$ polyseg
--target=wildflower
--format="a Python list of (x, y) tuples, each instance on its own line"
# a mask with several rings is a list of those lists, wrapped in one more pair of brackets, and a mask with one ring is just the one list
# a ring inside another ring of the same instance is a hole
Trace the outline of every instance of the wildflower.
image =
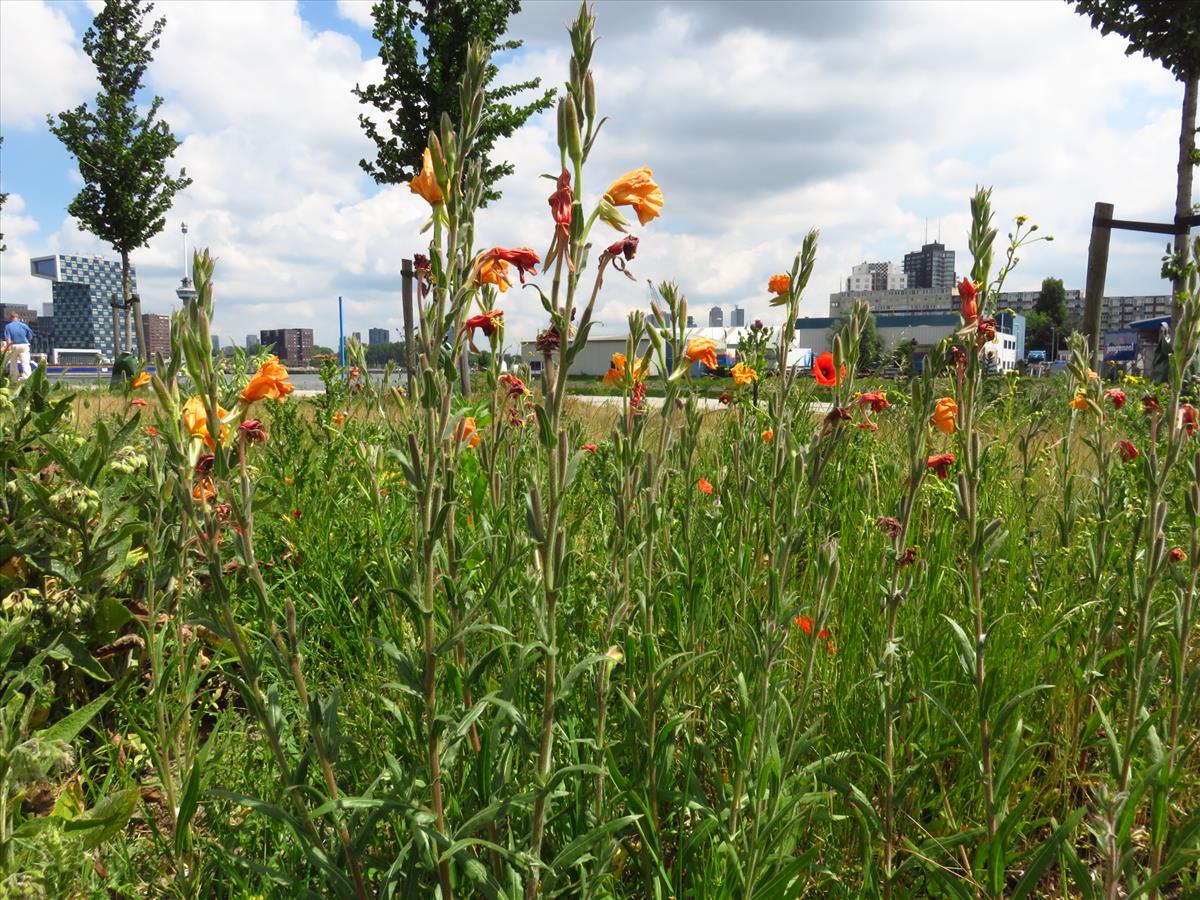
[(945, 454), (933, 455), (928, 456), (926, 464), (927, 468), (932, 469), (938, 478), (944, 479), (948, 477), (949, 468), (955, 464), (955, 457), (953, 453), (943, 453)]
[(291, 515), (296, 520), (300, 520), (302, 516), (302, 513), (300, 509), (293, 509)]
[(147, 401), (143, 398), (133, 398), (130, 402), (131, 406), (138, 407), (147, 407)]
[(889, 408), (889, 403), (886, 397), (886, 391), (872, 391), (861, 394), (858, 398), (858, 402), (860, 406), (869, 406), (873, 412), (880, 412)]
[(567, 250), (572, 219), (573, 195), (570, 181), (571, 177), (569, 172), (565, 167), (556, 182), (556, 190), (548, 199), (555, 225), (554, 237), (548, 257), (552, 258), (559, 252), (563, 252)]
[(604, 199), (614, 207), (631, 206), (643, 226), (659, 215), (664, 202), (662, 191), (653, 179), (652, 171), (646, 167), (641, 167), (625, 174), (612, 183), (604, 195)]
[(953, 434), (956, 430), (955, 418), (958, 411), (957, 404), (953, 398), (943, 397), (936, 401), (931, 421), (936, 428), (944, 433)]
[(483, 257), (511, 263), (518, 271), (521, 283), (524, 284), (526, 273), (534, 276), (538, 275), (536, 267), (541, 262), (539, 257), (530, 247), (506, 248), (495, 247), (484, 253)]
[(1198, 412), (1196, 407), (1191, 404), (1185, 403), (1180, 405), (1179, 412), (1179, 424), (1185, 431), (1187, 436), (1190, 437), (1196, 432), (1198, 421)]
[(996, 320), (991, 317), (979, 317), (976, 325), (977, 342), (982, 345), (995, 340), (996, 336)]
[(954, 367), (960, 369), (964, 369), (967, 361), (966, 356), (960, 347), (956, 345), (951, 345), (950, 350), (951, 362)]
[(431, 261), (426, 255), (419, 253), (413, 253), (413, 266), (416, 273), (429, 278), (431, 271)]
[(765, 442), (772, 442), (776, 433), (771, 429), (767, 429), (761, 432), (761, 439)]
[(346, 422), (346, 415), (340, 410), (333, 415), (332, 420), (334, 425), (340, 427)]
[(835, 386), (839, 383), (840, 377), (845, 377), (845, 369), (843, 365), (840, 374), (835, 369), (833, 354), (829, 352), (823, 352), (815, 358), (813, 365), (813, 375), (818, 384), (824, 386)]
[[(645, 383), (640, 380), (636, 380), (630, 396), (630, 402), (631, 408), (634, 413), (640, 413), (645, 411)], [(635, 378), (639, 377), (636, 372)]]
[(1015, 221), (1018, 226), (1024, 225), (1024, 224), (1028, 219), (1027, 215), (1022, 214), (1015, 217)]
[(131, 383), (131, 388), (136, 389), (146, 386), (151, 383), (151, 377), (148, 372), (143, 371), (136, 376)]
[(1188, 558), (1186, 553), (1182, 548), (1176, 547), (1171, 550), (1168, 555), (1169, 561), (1174, 564), (1185, 562)]
[(791, 285), (791, 277), (787, 274), (776, 274), (769, 279), (768, 286), (769, 291), (777, 295), (782, 295), (789, 292)]
[[(627, 365), (627, 357), (621, 353), (616, 353), (611, 356), (610, 367), (603, 377), (603, 383), (608, 386), (612, 386), (618, 383), (625, 377)], [(632, 370), (632, 375), (635, 385), (639, 384), (644, 378), (646, 373), (644, 362), (640, 359), (635, 361)]]
[(215, 455), (212, 453), (204, 453), (198, 459), (194, 468), (195, 475), (206, 475), (211, 472), (215, 462)]
[(152, 426), (146, 428), (146, 433), (152, 437), (157, 436), (158, 432), (157, 429)]
[(874, 433), (879, 430), (878, 424), (868, 418), (861, 422), (856, 423), (856, 428), (869, 431)]
[(1120, 410), (1127, 403), (1127, 395), (1120, 389), (1113, 388), (1105, 391), (1103, 396), (1112, 403), (1115, 410)]
[(544, 354), (556, 352), (559, 348), (560, 344), (560, 337), (556, 328), (552, 327), (538, 334), (535, 343), (536, 348)]
[(612, 244), (605, 250), (605, 254), (611, 257), (622, 257), (627, 261), (632, 260), (636, 254), (639, 242), (639, 237), (628, 235)]
[(835, 643), (831, 639), (827, 641), (826, 646), (827, 652), (831, 655), (836, 655), (837, 651)]
[(1085, 392), (1079, 390), (1068, 404), (1070, 408), (1077, 410), (1087, 410), (1089, 406)]
[(1117, 443), (1117, 448), (1122, 462), (1127, 463), (1137, 459), (1140, 453), (1135, 445), (1131, 442), (1127, 440), (1122, 440)]
[(813, 629), (813, 623), (810, 617), (802, 615), (797, 615), (794, 620), (794, 624), (807, 634), (811, 634)]
[(528, 390), (524, 382), (519, 378), (509, 373), (502, 373), (498, 379), (498, 383), (506, 390), (507, 394), (510, 399), (518, 399), (528, 394)]
[(705, 477), (700, 477), (697, 483), (697, 487), (699, 491), (707, 495), (713, 494), (713, 486)]
[(893, 538), (898, 537), (903, 527), (897, 518), (890, 516), (881, 516), (876, 519), (875, 523), (878, 527), (882, 528), (889, 537)]
[(294, 483), (294, 478), (291, 476), (284, 476), (283, 480), (285, 484), (290, 485)]
[(843, 421), (849, 421), (851, 418), (850, 412), (845, 408), (838, 406), (833, 406), (826, 415), (824, 421), (824, 425), (828, 428), (835, 427)]
[(358, 379), (361, 373), (359, 367), (355, 366), (349, 370), (349, 379), (353, 381)]
[(198, 502), (206, 502), (216, 496), (216, 490), (212, 478), (204, 477), (194, 485), (192, 493), (193, 499)]
[(479, 284), (494, 284), (501, 293), (506, 292), (510, 285), (507, 275), (508, 265), (507, 261), (497, 258), (481, 258), (476, 264), (474, 279)]
[(241, 438), (251, 444), (259, 444), (266, 441), (268, 435), (266, 427), (260, 420), (254, 419), (247, 419), (239, 425), (239, 434)]
[[(897, 558), (896, 565), (901, 568), (905, 567), (914, 563), (918, 554), (916, 546), (907, 546), (904, 550)], [(938, 477), (945, 477), (945, 474)], [(952, 456), (950, 461), (953, 462)]]
[(431, 152), (427, 146), (423, 152), (421, 169), (420, 173), (410, 180), (409, 185), (411, 192), (420, 196), (434, 207), (444, 203), (444, 196), (440, 187), (437, 182), (432, 163)]
[(688, 359), (693, 362), (699, 362), (711, 369), (716, 369), (718, 365), (716, 350), (716, 342), (708, 338), (700, 337), (689, 340), (685, 352)]
[(969, 325), (974, 323), (978, 315), (976, 300), (979, 285), (966, 276), (958, 285), (958, 291), (960, 298), (962, 315), (965, 323)]
[(598, 446), (594, 443), (584, 443), (581, 448), (582, 450), (593, 454), (597, 452)]
[(746, 385), (758, 380), (758, 373), (753, 368), (746, 366), (743, 362), (739, 362), (731, 369), (731, 375), (735, 384), (741, 386)]
[[(202, 438), (210, 448), (215, 448), (215, 443), (208, 430), (208, 421), (207, 412), (203, 399), (199, 396), (193, 396), (186, 401), (182, 409), (183, 422), (189, 433), (194, 438)], [(220, 440), (224, 444), (228, 435), (228, 424), (222, 421), (220, 425)], [(223, 419), (229, 413), (218, 405), (216, 412), (219, 419)]]
[(728, 392), (723, 392), (718, 398), (719, 403), (725, 406), (729, 406), (733, 402), (734, 398), (732, 394)]
[(1159, 411), (1161, 407), (1158, 401), (1154, 396), (1148, 394), (1143, 396), (1141, 403), (1142, 403), (1143, 413), (1150, 414)]
[(258, 400), (273, 399), (281, 403), (285, 402), (286, 396), (294, 390), (294, 386), (288, 381), (289, 375), (287, 370), (273, 354), (265, 359), (240, 396), (242, 403), (249, 404)]
[(481, 438), (477, 431), (476, 419), (473, 417), (464, 417), (456, 433), (456, 438), (459, 443), (465, 442), (470, 449), (475, 448), (480, 442)]
[(467, 319), (464, 328), (473, 342), (475, 330), (481, 330), (486, 337), (492, 337), (503, 325), (503, 310), (493, 309)]

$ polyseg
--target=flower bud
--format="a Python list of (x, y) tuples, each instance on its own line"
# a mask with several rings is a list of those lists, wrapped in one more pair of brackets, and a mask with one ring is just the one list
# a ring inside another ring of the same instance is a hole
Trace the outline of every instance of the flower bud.
[(560, 97), (557, 108), (557, 140), (558, 146), (561, 152), (565, 152), (567, 148), (566, 125), (566, 114), (565, 112), (566, 100)]
[(565, 113), (564, 118), (564, 127), (566, 134), (567, 151), (573, 161), (579, 163), (582, 159), (582, 149), (580, 129), (578, 114), (574, 100), (567, 97), (564, 102)]
[(584, 105), (586, 118), (589, 122), (594, 120), (596, 116), (596, 99), (594, 78), (593, 73), (589, 70), (586, 76), (584, 97), (586, 101)]
[(602, 198), (599, 203), (597, 209), (597, 215), (600, 220), (621, 231), (626, 231), (631, 225), (630, 221), (621, 214), (614, 205), (607, 200)]

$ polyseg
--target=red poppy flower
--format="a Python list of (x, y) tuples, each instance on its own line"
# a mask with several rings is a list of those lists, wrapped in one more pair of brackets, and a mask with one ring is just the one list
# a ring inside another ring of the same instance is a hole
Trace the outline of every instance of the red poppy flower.
[(157, 436), (158, 432), (157, 429), (152, 426), (146, 428), (147, 434), (152, 437)]
[(294, 519), (299, 520), (302, 515), (301, 510), (297, 509), (292, 510), (292, 515)]
[(945, 454), (932, 455), (927, 458), (927, 468), (932, 469), (938, 478), (944, 479), (948, 477), (950, 467), (954, 465), (956, 460), (953, 453), (943, 453)]
[(813, 629), (813, 623), (811, 618), (807, 616), (797, 615), (793, 623), (807, 634), (811, 634)]
[(705, 477), (700, 477), (697, 483), (697, 487), (703, 494), (713, 494), (713, 486)]
[[(813, 375), (818, 384), (824, 386), (835, 386), (839, 383), (839, 374), (835, 368), (833, 354), (827, 351), (821, 354), (813, 361)], [(845, 377), (845, 366), (843, 365), (840, 373), (840, 377)]]
[(1134, 444), (1127, 440), (1120, 440), (1117, 445), (1119, 454), (1122, 462), (1128, 463), (1139, 457), (1140, 453)]
[(1127, 396), (1124, 391), (1114, 388), (1105, 391), (1103, 396), (1112, 403), (1114, 409), (1119, 410), (1127, 403)]

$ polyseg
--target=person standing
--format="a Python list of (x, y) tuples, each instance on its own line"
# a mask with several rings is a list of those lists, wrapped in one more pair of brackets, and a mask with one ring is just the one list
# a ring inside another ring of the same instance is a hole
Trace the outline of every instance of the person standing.
[(12, 355), (10, 362), (10, 373), (14, 379), (24, 380), (29, 378), (32, 373), (32, 368), (30, 352), (33, 334), (29, 326), (21, 320), (17, 312), (13, 311), (10, 315), (10, 320), (4, 327), (3, 340), (0, 350), (9, 351)]

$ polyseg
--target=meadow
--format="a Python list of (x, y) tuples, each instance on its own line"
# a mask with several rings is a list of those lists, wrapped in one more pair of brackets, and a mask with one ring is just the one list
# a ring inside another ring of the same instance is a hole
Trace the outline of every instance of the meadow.
[[(1073, 335), (1070, 376), (1035, 380), (989, 373), (983, 351), (995, 327), (988, 300), (1042, 234), (1021, 215), (1002, 242), (987, 188), (972, 196), (971, 271), (960, 286), (962, 330), (927, 355), (922, 370), (888, 382), (855, 373), (863, 307), (809, 377), (787, 367), (788, 328), (774, 327), (776, 376), (767, 377), (767, 345), (745, 348), (720, 410), (696, 406), (712, 384), (688, 373), (715, 348), (688, 335), (686, 285), (660, 284), (652, 313), (629, 316), (629, 343), (604, 380), (613, 405), (573, 403), (568, 390), (571, 361), (586, 340), (604, 280), (635, 269), (637, 241), (622, 235), (626, 207), (647, 227), (666, 205), (649, 169), (632, 169), (585, 210), (584, 167), (598, 131), (592, 16), (584, 9), (570, 29), (573, 58), (558, 121), (562, 169), (549, 200), (550, 249), (472, 247), (481, 173), (470, 160), (488, 52), (472, 48), (458, 122), (442, 121), (412, 188), (430, 203), (429, 256), (418, 260), (419, 372), (410, 396), (395, 379), (369, 379), (360, 346), (344, 370), (326, 363), (324, 395), (300, 402), (273, 356), (218, 370), (209, 348), (219, 266), (205, 251), (194, 259), (198, 300), (174, 316), (171, 359), (118, 393), (74, 392), (43, 375), (0, 388), (0, 897), (721, 897), (1178, 898), (1200, 894), (1200, 714), (1196, 592), (1200, 569), (1200, 448), (1189, 365), (1200, 342), (1199, 242), (1191, 249), (1167, 384), (1100, 381), (1083, 338)], [(490, 368), (464, 397), (455, 360), (466, 342), (503, 348), (503, 303), (537, 301), (546, 309), (542, 377)], [(762, 276), (780, 323), (794, 321), (820, 246), (814, 229), (784, 272)]]

